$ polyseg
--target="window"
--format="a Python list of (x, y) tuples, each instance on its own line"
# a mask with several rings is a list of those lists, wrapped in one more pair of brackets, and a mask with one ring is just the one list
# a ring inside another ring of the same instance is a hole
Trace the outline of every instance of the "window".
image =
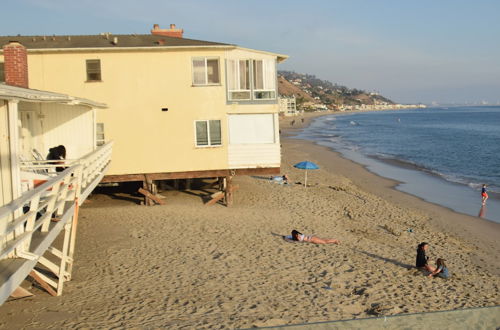
[(249, 71), (250, 61), (248, 60), (227, 60), (228, 91), (230, 100), (251, 100), (250, 81), (250, 69)]
[(100, 146), (105, 144), (104, 125), (104, 123), (96, 123), (96, 146)]
[(101, 73), (101, 66), (100, 61), (99, 59), (95, 59), (93, 60), (86, 60), (87, 81), (100, 81), (102, 80)]
[(227, 60), (228, 91), (228, 100), (270, 100), (276, 98), (276, 78), (275, 59), (251, 60)]
[(204, 85), (211, 85), (220, 84), (219, 63), (219, 58), (198, 57), (192, 59), (193, 81), (193, 85), (197, 86)]
[(4, 63), (2, 62), (0, 62), (0, 83), (5, 82), (5, 74)]
[(229, 142), (231, 145), (246, 144), (271, 144), (275, 143), (275, 133), (274, 118), (273, 114), (237, 114), (228, 116), (229, 134)]
[(253, 93), (254, 99), (274, 99), (276, 94), (275, 90), (276, 90), (275, 64), (274, 60), (253, 60)]
[(220, 120), (204, 120), (202, 121), (195, 121), (196, 131), (196, 146), (221, 146), (221, 124)]

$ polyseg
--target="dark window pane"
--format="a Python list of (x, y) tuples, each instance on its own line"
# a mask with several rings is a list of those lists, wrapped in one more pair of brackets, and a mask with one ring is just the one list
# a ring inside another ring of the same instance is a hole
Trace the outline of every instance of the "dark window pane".
[(101, 69), (100, 60), (86, 60), (87, 81), (101, 81)]
[(210, 135), (210, 144), (213, 145), (221, 145), (221, 125), (220, 120), (211, 120), (209, 121)]
[(216, 84), (220, 82), (219, 77), (219, 63), (218, 59), (208, 59), (207, 62), (207, 73), (208, 83), (211, 84)]
[(263, 65), (263, 61), (261, 60), (254, 60), (253, 67), (254, 88), (255, 89), (260, 90), (264, 89), (264, 78)]
[(205, 60), (206, 59), (203, 58), (199, 59), (193, 59), (193, 84), (196, 85), (201, 85), (206, 84), (205, 71)]
[(196, 124), (196, 144), (199, 146), (203, 146), (208, 145), (208, 139), (207, 122), (205, 121), (197, 121)]

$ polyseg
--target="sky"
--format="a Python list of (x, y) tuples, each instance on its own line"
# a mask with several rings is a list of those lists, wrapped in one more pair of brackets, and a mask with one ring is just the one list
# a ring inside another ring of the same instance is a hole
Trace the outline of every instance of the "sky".
[(221, 42), (288, 55), (290, 59), (279, 65), (278, 69), (312, 74), (319, 78), (353, 88), (376, 91), (396, 102), (405, 103), (420, 103), (460, 104), (486, 102), (493, 104), (500, 103), (500, 0), (311, 0), (307, 1), (289, 0), (83, 0), (1, 0), (0, 35), (82, 35), (109, 32), (116, 34), (149, 34), (153, 24), (159, 24), (161, 28), (168, 28), (171, 23), (184, 30), (184, 38)]

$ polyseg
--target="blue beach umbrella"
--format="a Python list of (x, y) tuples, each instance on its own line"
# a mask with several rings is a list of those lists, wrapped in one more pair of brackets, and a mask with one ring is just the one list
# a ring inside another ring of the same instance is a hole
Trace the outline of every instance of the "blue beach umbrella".
[(312, 170), (319, 169), (319, 166), (312, 162), (308, 161), (302, 161), (304, 162), (300, 162), (294, 165), (292, 165), (296, 168), (305, 170), (305, 182), (304, 186), (307, 187), (307, 170)]

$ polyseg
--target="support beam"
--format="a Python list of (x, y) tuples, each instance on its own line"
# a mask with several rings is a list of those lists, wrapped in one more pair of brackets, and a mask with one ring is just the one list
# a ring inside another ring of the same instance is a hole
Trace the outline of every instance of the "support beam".
[[(267, 168), (253, 168), (231, 169), (212, 170), (202, 171), (173, 172), (153, 173), (148, 173), (147, 176), (149, 180), (166, 180), (177, 179), (200, 178), (207, 178), (224, 177), (238, 175), (280, 175), (280, 167), (269, 167)], [(145, 177), (145, 174), (127, 174), (125, 175), (107, 175), (102, 178), (101, 183), (114, 182), (123, 182), (144, 181)]]
[(223, 191), (219, 191), (215, 193), (210, 195), (211, 199), (204, 205), (209, 206), (216, 204), (219, 201), (225, 197), (225, 195)]
[(232, 180), (232, 176), (228, 176), (227, 175), (226, 180), (225, 199), (227, 207), (232, 206), (233, 202), (233, 193)]
[(73, 261), (74, 251), (75, 253), (76, 237), (78, 224), (79, 208), (79, 199), (77, 198), (76, 197), (75, 202), (74, 214), (73, 216), (71, 230), (70, 243), (67, 262), (68, 262), (67, 273), (67, 281), (71, 280), (72, 270), (74, 262)]
[(165, 203), (163, 200), (152, 194), (148, 191), (142, 188), (139, 188), (139, 193), (140, 193), (149, 199), (161, 205), (165, 205)]
[(53, 288), (43, 279), (42, 278), (41, 274), (35, 270), (32, 270), (29, 275), (43, 288), (51, 295), (53, 296), (57, 296), (57, 292), (53, 290)]

